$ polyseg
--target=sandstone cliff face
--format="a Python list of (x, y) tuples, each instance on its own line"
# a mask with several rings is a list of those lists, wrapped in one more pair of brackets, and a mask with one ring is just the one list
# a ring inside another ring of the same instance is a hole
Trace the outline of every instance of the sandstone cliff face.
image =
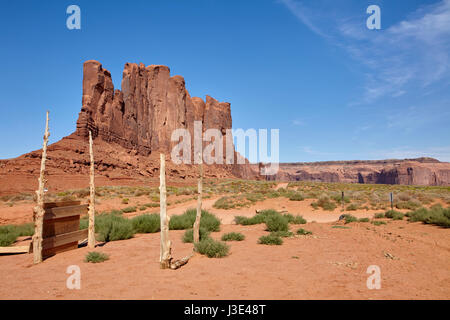
[[(196, 97), (191, 97), (186, 89), (184, 77), (178, 76), (170, 76), (170, 71), (168, 67), (160, 65), (153, 65), (147, 66), (143, 64), (125, 63), (121, 85), (123, 90), (114, 90), (110, 72), (103, 68), (99, 61), (89, 60), (84, 63), (83, 70), (83, 97), (75, 134), (86, 139), (91, 129), (94, 138), (99, 137), (106, 142), (115, 143), (129, 150), (135, 150), (137, 154), (147, 156), (153, 152), (160, 152), (169, 153), (177, 142), (170, 142), (173, 130), (182, 128), (187, 129), (191, 135), (191, 145), (193, 151), (194, 127), (194, 121), (201, 121), (203, 130), (214, 128), (225, 134), (227, 129), (232, 129), (231, 107), (229, 103), (219, 101), (207, 95), (206, 100)], [(247, 165), (241, 165), (237, 164), (238, 153), (234, 152), (234, 164), (227, 166), (230, 174), (243, 178), (256, 178), (257, 174)], [(225, 137), (223, 143), (224, 149), (223, 154), (225, 163), (226, 149)]]
[(90, 129), (96, 138), (98, 136), (108, 142), (115, 142), (126, 148), (135, 149), (140, 154), (147, 155), (154, 151), (170, 152), (173, 146), (171, 142), (171, 134), (176, 129), (183, 128), (188, 129), (193, 137), (193, 126), (195, 120), (203, 122), (203, 130), (214, 128), (218, 129), (224, 133), (226, 129), (231, 129), (232, 125), (230, 104), (220, 102), (206, 95), (206, 102), (197, 97), (191, 98), (185, 86), (184, 78), (180, 76), (170, 76), (170, 71), (168, 67), (159, 65), (146, 66), (142, 64), (127, 63), (123, 69), (122, 90), (114, 90), (110, 74), (99, 62), (91, 60), (84, 63), (83, 92), (82, 107), (77, 124), (76, 134), (86, 138)]

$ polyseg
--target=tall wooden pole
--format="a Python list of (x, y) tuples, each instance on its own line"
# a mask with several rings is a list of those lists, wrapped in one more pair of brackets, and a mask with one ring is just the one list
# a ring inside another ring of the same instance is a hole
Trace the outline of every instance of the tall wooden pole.
[(160, 268), (163, 269), (170, 268), (172, 259), (171, 254), (171, 243), (169, 239), (169, 221), (167, 217), (166, 207), (167, 209), (166, 194), (165, 167), (165, 155), (161, 153), (160, 156), (160, 223), (161, 227), (160, 260)]
[(203, 175), (203, 164), (202, 153), (200, 150), (199, 157), (199, 170), (198, 189), (197, 210), (196, 215), (196, 219), (193, 226), (193, 240), (194, 244), (200, 241), (200, 235), (199, 230), (201, 217), (202, 205), (202, 197)]
[(42, 153), (40, 173), (39, 182), (39, 187), (36, 192), (37, 196), (37, 204), (34, 209), (34, 220), (35, 228), (33, 238), (33, 259), (35, 264), (42, 262), (42, 244), (43, 224), (43, 220), (45, 212), (44, 207), (44, 189), (46, 180), (44, 176), (45, 174), (45, 168), (47, 153), (48, 138), (50, 136), (48, 128), (49, 118), (49, 113), (47, 110), (46, 115), (46, 124), (45, 131), (43, 139), (43, 149)]
[(95, 248), (95, 196), (94, 173), (94, 162), (93, 145), (92, 134), (89, 130), (89, 140), (90, 162), (90, 191), (89, 212), (89, 216), (88, 239), (88, 248)]

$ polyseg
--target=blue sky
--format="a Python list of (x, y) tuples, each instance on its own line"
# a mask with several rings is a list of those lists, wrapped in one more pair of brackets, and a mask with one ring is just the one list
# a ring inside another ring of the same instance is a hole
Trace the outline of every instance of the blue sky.
[[(391, 1), (369, 0), (266, 0), (252, 1), (186, 0), (156, 1), (0, 1), (0, 107), (2, 116), (0, 120), (0, 158), (10, 158), (41, 148), (46, 109), (50, 110), (51, 142), (55, 142), (74, 131), (81, 105), (82, 83), (82, 63), (89, 59), (98, 60), (110, 71), (116, 88), (120, 88), (123, 67), (126, 62), (169, 65), (172, 73), (184, 76), (191, 97), (210, 95), (221, 101), (231, 102), (233, 128), (280, 128), (280, 160), (284, 162), (363, 159), (406, 158), (422, 156), (430, 156), (450, 162), (450, 0), (403, 0)], [(67, 30), (66, 25), (66, 7), (76, 3), (81, 9), (81, 30)], [(373, 4), (381, 7), (381, 30), (367, 30), (367, 7)]]

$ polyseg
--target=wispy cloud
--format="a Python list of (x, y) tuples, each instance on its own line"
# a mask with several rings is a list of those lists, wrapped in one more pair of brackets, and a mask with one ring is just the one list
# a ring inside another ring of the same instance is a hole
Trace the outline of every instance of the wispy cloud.
[(302, 120), (298, 119), (294, 119), (293, 121), (292, 119), (292, 124), (295, 126), (301, 126), (305, 125), (305, 122)]
[[(412, 14), (408, 18), (382, 30), (368, 30), (365, 26), (365, 20), (361, 19), (361, 15), (355, 18), (338, 8), (317, 12), (317, 2), (294, 0), (280, 0), (284, 5), (303, 23), (313, 32), (327, 39), (333, 44), (344, 48), (354, 60), (366, 69), (365, 74), (366, 81), (363, 96), (358, 103), (371, 103), (382, 97), (398, 98), (410, 92), (415, 92), (425, 89), (429, 86), (441, 82), (448, 85), (450, 78), (450, 0), (442, 0), (435, 4), (422, 7)], [(336, 5), (328, 1), (329, 6)], [(323, 0), (317, 0), (323, 4)]]

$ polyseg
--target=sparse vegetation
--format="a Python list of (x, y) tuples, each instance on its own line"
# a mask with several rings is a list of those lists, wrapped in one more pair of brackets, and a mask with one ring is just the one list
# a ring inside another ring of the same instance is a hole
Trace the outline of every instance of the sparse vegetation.
[(271, 245), (282, 245), (283, 243), (283, 241), (281, 237), (276, 235), (270, 234), (269, 235), (261, 236), (258, 241), (258, 244)]
[(122, 204), (128, 204), (129, 203), (129, 199), (127, 198), (123, 198), (121, 201)]
[(232, 233), (227, 233), (223, 235), (222, 236), (221, 240), (224, 241), (242, 241), (246, 238), (245, 237), (243, 234), (235, 232), (230, 232)]
[(88, 253), (85, 257), (85, 262), (95, 263), (99, 263), (109, 260), (109, 256), (107, 254), (99, 252), (88, 252)]
[(13, 233), (0, 233), (0, 246), (9, 246), (13, 244), (16, 240), (17, 239), (17, 235)]
[(281, 237), (292, 237), (293, 235), (293, 233), (289, 231), (274, 231), (276, 232), (271, 232), (271, 235)]
[(272, 209), (267, 209), (269, 210), (264, 210), (262, 211), (258, 214), (250, 218), (240, 216), (236, 216), (235, 219), (236, 224), (245, 225), (253, 225), (258, 224), (265, 223), (267, 218), (270, 216), (282, 216), (278, 212)]
[(227, 256), (229, 253), (229, 246), (223, 242), (217, 241), (210, 238), (207, 238), (195, 244), (195, 250), (201, 254), (205, 255), (210, 258), (221, 258)]
[(378, 213), (374, 215), (375, 220), (376, 219), (380, 219), (385, 218), (385, 214), (383, 213)]
[(318, 207), (320, 207), (325, 210), (329, 211), (333, 211), (337, 207), (335, 203), (336, 202), (331, 201), (329, 197), (325, 196), (321, 196), (316, 202), (311, 203), (311, 206), (313, 206), (313, 208), (318, 209)]
[(346, 224), (354, 222), (356, 222), (359, 220), (354, 216), (349, 214), (345, 214), (341, 217), (344, 219), (345, 223)]
[(403, 220), (404, 216), (404, 214), (400, 212), (394, 210), (390, 210), (386, 212), (385, 215), (386, 218), (389, 218), (393, 220)]
[(361, 222), (366, 223), (370, 221), (370, 219), (368, 218), (362, 218), (358, 219), (358, 222)]
[(289, 220), (287, 221), (292, 224), (305, 224), (308, 222), (301, 216), (294, 216), (291, 214), (284, 214), (284, 217)]
[(12, 225), (0, 226), (0, 246), (10, 246), (16, 241), (17, 237), (24, 236), (32, 236), (34, 233), (34, 224), (32, 223), (25, 223), (27, 224), (16, 225)]
[(305, 199), (303, 195), (300, 193), (296, 192), (289, 196), (289, 200), (292, 201), (303, 201)]
[[(186, 230), (183, 236), (182, 241), (185, 243), (193, 243), (193, 229), (189, 229), (187, 230)], [(210, 232), (203, 228), (201, 228), (200, 227), (199, 232), (200, 241), (204, 240), (209, 237)]]
[(137, 216), (131, 219), (131, 221), (133, 228), (136, 233), (155, 233), (160, 231), (160, 215), (158, 214), (146, 214), (138, 216)]
[(289, 228), (288, 223), (288, 219), (278, 214), (274, 215), (271, 215), (266, 218), (265, 222), (267, 231), (273, 232), (280, 231), (288, 231)]
[(422, 206), (422, 204), (419, 200), (415, 199), (410, 199), (412, 200), (405, 201), (401, 201), (396, 203), (396, 205), (395, 205), (397, 209), (403, 209), (414, 210)]
[(311, 235), (312, 233), (312, 232), (301, 228), (299, 229), (298, 229), (296, 233), (298, 234), (296, 235)]
[(108, 214), (101, 214), (96, 216), (95, 223), (95, 232), (99, 234), (98, 240), (107, 242), (110, 241), (123, 240), (131, 238), (134, 236), (134, 231), (132, 221), (118, 214), (112, 213)]
[(138, 211), (136, 210), (138, 209), (134, 206), (130, 207), (127, 207), (121, 210), (124, 213), (130, 213)]
[(353, 203), (351, 204), (348, 206), (347, 205), (346, 211), (355, 211), (359, 209), (357, 208), (359, 208), (357, 204)]
[(434, 205), (429, 209), (421, 208), (417, 210), (410, 213), (409, 216), (409, 221), (414, 222), (420, 221), (426, 224), (431, 224), (439, 226), (446, 228), (450, 228), (450, 208), (445, 209), (440, 205)]
[[(176, 215), (172, 216), (169, 222), (169, 230), (182, 230), (191, 229), (195, 221), (196, 215), (196, 209), (188, 209), (181, 215)], [(200, 227), (206, 230), (211, 232), (215, 232), (220, 231), (220, 220), (214, 215), (206, 210), (202, 210), (201, 217)]]
[(376, 226), (384, 225), (388, 224), (386, 222), (382, 221), (372, 221), (371, 223)]

